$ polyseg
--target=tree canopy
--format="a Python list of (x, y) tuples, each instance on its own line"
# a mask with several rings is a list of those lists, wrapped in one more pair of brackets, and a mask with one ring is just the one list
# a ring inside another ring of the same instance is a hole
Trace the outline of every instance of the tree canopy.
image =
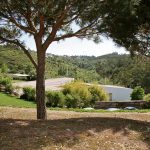
[[(83, 38), (85, 36), (89, 38), (91, 37), (91, 35), (97, 35), (97, 30), (95, 25), (100, 21), (98, 16), (96, 16), (97, 6), (97, 2), (90, 0), (87, 1), (83, 0), (82, 1), (78, 0), (56, 0), (52, 1), (46, 0), (26, 0), (22, 1), (14, 0), (1, 0), (0, 5), (0, 18), (1, 22), (0, 29), (0, 37), (1, 41), (6, 42), (11, 42), (18, 45), (22, 48), (22, 41), (20, 41), (20, 37), (25, 33), (32, 35), (36, 38), (36, 36), (41, 36), (41, 41), (42, 47), (46, 50), (51, 42), (62, 40), (66, 38), (75, 37)], [(93, 38), (97, 39), (96, 36), (92, 36)], [(38, 44), (40, 43), (35, 43)]]
[(101, 10), (100, 11), (102, 22), (98, 27), (99, 31), (105, 35), (105, 36), (110, 37), (119, 45), (124, 47), (132, 53), (130, 54), (141, 54), (150, 57), (150, 0), (126, 0), (122, 1), (116, 0), (107, 0), (106, 2), (105, 0), (101, 6)]

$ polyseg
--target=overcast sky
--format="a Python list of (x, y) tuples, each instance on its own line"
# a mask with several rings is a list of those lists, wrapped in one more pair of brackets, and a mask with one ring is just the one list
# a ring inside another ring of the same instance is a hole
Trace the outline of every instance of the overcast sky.
[[(122, 54), (127, 53), (123, 47), (119, 47), (115, 46), (115, 44), (111, 39), (107, 39), (103, 37), (102, 38), (103, 42), (98, 43), (100, 44), (96, 44), (92, 41), (86, 40), (87, 39), (82, 40), (75, 38), (66, 39), (65, 41), (60, 41), (59, 43), (57, 42), (53, 42), (49, 47), (47, 51), (49, 53), (55, 54), (58, 55), (80, 55), (95, 56), (99, 56), (110, 53), (115, 52), (119, 52), (117, 53)], [(26, 44), (31, 50), (35, 50), (35, 45), (34, 40), (30, 37), (24, 36), (23, 39), (26, 43)]]

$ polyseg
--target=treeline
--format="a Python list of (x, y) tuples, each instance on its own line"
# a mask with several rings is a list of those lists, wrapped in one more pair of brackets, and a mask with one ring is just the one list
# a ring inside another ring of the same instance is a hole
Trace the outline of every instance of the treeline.
[[(137, 86), (143, 87), (146, 93), (150, 93), (150, 59), (145, 57), (141, 57), (141, 56), (133, 58), (126, 54), (120, 55), (117, 53), (110, 54), (97, 57), (93, 56), (60, 56), (49, 54), (47, 54), (46, 67), (46, 78), (52, 78), (65, 76), (70, 77), (87, 82), (96, 82), (102, 84), (111, 84), (120, 85), (133, 88)], [(8, 70), (5, 68), (7, 65), (9, 73), (25, 73), (36, 77), (35, 69), (26, 56), (22, 51), (11, 45), (5, 46), (0, 46), (0, 67), (4, 70)], [(31, 51), (31, 55), (32, 54), (36, 61), (36, 55), (34, 51)]]
[[(76, 64), (77, 59), (75, 62), (70, 58), (66, 56), (59, 56), (47, 54), (46, 65), (46, 78), (50, 78), (61, 77), (65, 76), (68, 77), (72, 77), (76, 79), (85, 81), (86, 82), (90, 82), (99, 81), (100, 79), (100, 75), (95, 71), (97, 70), (89, 70), (85, 68), (78, 67), (78, 64)], [(11, 73), (23, 73), (28, 74), (32, 76), (36, 75), (36, 73), (34, 67), (31, 63), (30, 61), (22, 51), (17, 49), (18, 48), (11, 45), (6, 45), (8, 46), (0, 46), (0, 68), (6, 67), (7, 65), (8, 69), (8, 72)], [(33, 51), (31, 51), (31, 53), (34, 57), (36, 61), (36, 53)]]

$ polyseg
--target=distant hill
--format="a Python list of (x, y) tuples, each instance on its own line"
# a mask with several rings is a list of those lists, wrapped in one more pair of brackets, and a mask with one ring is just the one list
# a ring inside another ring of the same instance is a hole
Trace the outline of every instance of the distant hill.
[[(131, 59), (129, 55), (125, 54), (121, 55), (117, 53), (111, 53), (113, 54), (109, 54), (97, 57), (93, 56), (59, 56), (51, 54), (47, 54), (46, 63), (46, 78), (64, 77), (64, 76), (68, 77), (72, 77), (76, 79), (85, 81), (86, 82), (95, 82), (103, 84), (113, 84), (122, 85), (128, 87), (134, 87), (138, 85), (141, 85), (146, 91), (150, 92), (150, 59), (148, 58), (143, 57)], [(11, 73), (18, 73), (35, 74), (35, 70), (33, 66), (29, 60), (26, 56), (23, 51), (20, 50), (16, 47), (11, 45), (3, 46), (1, 44), (0, 49), (0, 66), (1, 68), (4, 63), (8, 66), (10, 74)], [(32, 50), (31, 53), (35, 60), (36, 60), (36, 53)]]

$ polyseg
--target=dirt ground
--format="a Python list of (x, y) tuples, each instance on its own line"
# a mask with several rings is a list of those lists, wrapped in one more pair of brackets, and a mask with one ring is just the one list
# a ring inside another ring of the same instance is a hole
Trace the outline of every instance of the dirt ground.
[(42, 121), (36, 120), (36, 110), (34, 109), (15, 108), (5, 107), (0, 107), (0, 149), (3, 150), (150, 150), (150, 113), (89, 113), (85, 112), (83, 113), (67, 111), (52, 111), (48, 110), (48, 121)]

